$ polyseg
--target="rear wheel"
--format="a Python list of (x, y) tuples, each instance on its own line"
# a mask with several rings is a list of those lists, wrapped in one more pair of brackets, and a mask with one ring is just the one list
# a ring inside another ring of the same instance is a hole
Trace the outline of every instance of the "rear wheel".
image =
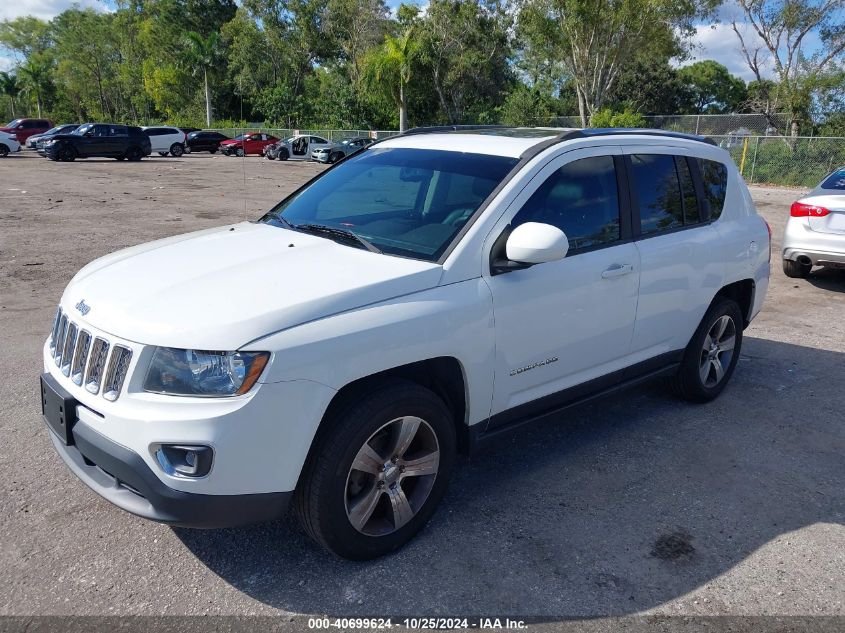
[(9, 152), (9, 147), (4, 144), (0, 143), (0, 157), (4, 158), (8, 156)]
[(141, 148), (136, 147), (132, 147), (127, 150), (126, 154), (126, 158), (131, 161), (139, 161), (143, 158), (143, 154), (140, 149)]
[(342, 152), (334, 152), (329, 155), (328, 161), (330, 164), (334, 164), (345, 156)]
[(302, 525), (311, 537), (327, 549), (344, 558), (364, 560), (384, 555), (404, 545), (426, 524), (444, 495), (456, 452), (455, 433), (451, 413), (442, 400), (430, 390), (411, 382), (397, 380), (384, 384), (353, 400), (326, 419), (304, 470), (296, 495), (295, 508)]
[(792, 278), (805, 278), (810, 274), (812, 267), (812, 263), (801, 263), (801, 262), (784, 259), (783, 262), (783, 269), (786, 276)]
[(218, 149), (215, 148), (213, 149), (208, 150), (210, 154), (216, 154), (218, 150)]
[(718, 396), (728, 383), (736, 366), (741, 349), (743, 330), (743, 316), (738, 304), (734, 300), (719, 297), (708, 310), (685, 350), (681, 364), (671, 383), (674, 391), (685, 399), (696, 402), (706, 402)]
[(184, 152), (184, 148), (182, 144), (178, 143), (174, 143), (170, 148), (170, 154), (175, 157), (181, 157)]

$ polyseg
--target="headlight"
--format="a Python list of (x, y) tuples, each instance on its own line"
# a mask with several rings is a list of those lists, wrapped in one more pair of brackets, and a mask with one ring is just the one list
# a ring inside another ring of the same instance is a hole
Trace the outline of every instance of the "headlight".
[(144, 391), (173, 395), (211, 396), (215, 397), (245, 394), (257, 381), (269, 358), (269, 352), (221, 352), (157, 347), (153, 355), (144, 382)]
[(45, 146), (46, 145), (52, 145), (57, 141), (54, 139), (48, 139), (43, 142)]

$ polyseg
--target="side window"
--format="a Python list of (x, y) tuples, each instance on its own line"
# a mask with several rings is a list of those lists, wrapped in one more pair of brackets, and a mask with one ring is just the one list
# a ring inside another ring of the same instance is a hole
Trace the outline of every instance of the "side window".
[(710, 219), (714, 220), (719, 218), (723, 209), (726, 195), (727, 183), (727, 169), (724, 164), (714, 161), (703, 159), (699, 159), (699, 163), (701, 172), (705, 196), (710, 212)]
[(641, 234), (646, 235), (681, 227), (684, 223), (684, 211), (680, 185), (673, 156), (658, 154), (631, 155), (632, 179), (638, 195)]
[(620, 220), (619, 197), (613, 156), (600, 156), (576, 160), (561, 167), (538, 188), (514, 218), (511, 226), (515, 227), (527, 222), (539, 222), (551, 224), (561, 229), (567, 236), (572, 250), (614, 242), (620, 238)]
[(687, 158), (678, 155), (675, 159), (682, 190), (684, 210), (684, 224), (687, 225), (699, 223), (701, 221), (695, 189)]
[(320, 144), (326, 144), (329, 142), (324, 139), (319, 137), (313, 136), (309, 139), (311, 143)]
[(110, 127), (110, 136), (127, 136), (128, 132), (127, 127), (122, 125), (115, 125)]
[(105, 137), (109, 136), (109, 126), (99, 124), (94, 126), (94, 137)]

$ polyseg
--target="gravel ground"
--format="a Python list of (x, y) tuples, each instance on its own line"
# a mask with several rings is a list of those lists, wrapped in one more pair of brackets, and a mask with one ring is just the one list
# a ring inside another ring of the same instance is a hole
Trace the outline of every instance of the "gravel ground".
[(740, 364), (731, 384), (719, 400), (701, 407), (680, 403), (655, 384), (570, 411), (558, 421), (537, 426), (480, 456), (462, 460), (443, 506), (423, 534), (398, 554), (373, 562), (355, 564), (334, 559), (311, 544), (291, 520), (238, 530), (198, 531), (170, 528), (132, 517), (107, 503), (79, 483), (55, 455), (40, 417), (37, 389), (41, 346), (64, 285), (83, 264), (113, 250), (164, 236), (254, 217), (321, 168), (315, 165), (197, 155), (132, 163), (94, 160), (59, 165), (25, 152), (0, 161), (0, 556), (0, 615), (122, 614), (507, 614), (558, 618), (637, 614), (696, 615), (845, 615), (845, 438), (842, 371), (845, 366), (845, 273), (818, 272), (807, 280), (788, 280), (780, 270), (778, 243), (790, 203), (800, 191), (754, 187), (753, 196), (775, 233), (772, 282), (764, 310), (747, 331)]

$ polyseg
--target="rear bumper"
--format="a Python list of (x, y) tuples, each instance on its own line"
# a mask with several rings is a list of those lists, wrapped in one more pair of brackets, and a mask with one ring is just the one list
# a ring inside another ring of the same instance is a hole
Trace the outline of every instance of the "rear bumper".
[(293, 492), (284, 492), (232, 495), (211, 495), (183, 492), (168, 487), (154, 474), (138, 454), (110, 440), (79, 421), (72, 429), (74, 445), (67, 446), (50, 430), (50, 436), (56, 451), (74, 474), (93, 491), (120, 508), (141, 517), (175, 526), (202, 528), (234, 527), (276, 519), (285, 513)]
[(784, 260), (798, 261), (808, 259), (814, 265), (821, 265), (840, 266), (845, 265), (845, 234), (837, 233), (828, 233), (811, 230), (805, 218), (790, 218), (787, 223), (784, 235), (782, 256)]

